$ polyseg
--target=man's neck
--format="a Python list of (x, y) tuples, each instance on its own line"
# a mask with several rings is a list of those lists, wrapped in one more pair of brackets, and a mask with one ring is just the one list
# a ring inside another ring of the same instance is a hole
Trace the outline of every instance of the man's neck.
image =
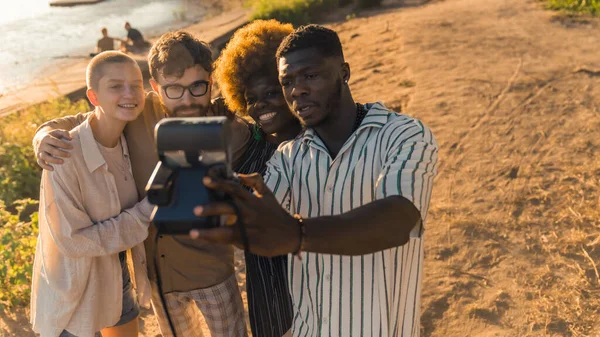
[(112, 148), (118, 145), (119, 140), (124, 129), (126, 125), (126, 122), (112, 119), (109, 118), (97, 108), (95, 109), (94, 115), (90, 122), (90, 123), (95, 140), (103, 146), (108, 148)]
[(324, 143), (328, 150), (331, 158), (335, 158), (338, 154), (344, 144), (353, 132), (353, 128), (356, 120), (357, 108), (355, 103), (352, 97), (348, 97), (348, 99), (342, 100), (338, 110), (330, 115), (327, 121), (326, 121), (321, 125), (314, 127), (314, 129)]
[(284, 132), (266, 135), (266, 140), (273, 144), (280, 144), (285, 141), (290, 140), (294, 138), (301, 132), (302, 128), (298, 120), (293, 120), (291, 124), (284, 128)]

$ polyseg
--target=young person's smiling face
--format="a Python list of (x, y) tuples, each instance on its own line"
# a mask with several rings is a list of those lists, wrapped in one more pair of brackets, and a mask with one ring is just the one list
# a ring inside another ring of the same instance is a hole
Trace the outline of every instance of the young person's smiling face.
[(325, 57), (315, 48), (308, 48), (291, 52), (279, 58), (278, 62), (279, 72), (279, 80), (283, 89), (285, 98), (292, 112), (308, 127), (315, 127), (327, 121), (339, 108), (344, 77), (344, 70), (347, 65), (338, 57)]
[(154, 90), (160, 97), (162, 103), (168, 111), (171, 117), (201, 117), (206, 115), (210, 106), (211, 92), (211, 80), (210, 73), (205, 70), (200, 64), (185, 70), (181, 77), (171, 76), (164, 76), (160, 71), (157, 79), (151, 79), (150, 82)]
[(136, 119), (142, 111), (144, 107), (144, 96), (143, 79), (141, 71), (138, 65), (130, 62), (124, 62), (120, 63), (110, 63), (102, 66), (102, 74), (95, 88), (90, 89), (95, 97), (94, 104), (99, 107), (105, 116), (111, 119), (128, 122)]
[(247, 84), (244, 96), (246, 102), (248, 115), (254, 119), (261, 127), (266, 134), (270, 134), (281, 133), (295, 120), (295, 116), (291, 113), (284, 97), (281, 86), (278, 81), (276, 72), (269, 74), (259, 75), (250, 79)]

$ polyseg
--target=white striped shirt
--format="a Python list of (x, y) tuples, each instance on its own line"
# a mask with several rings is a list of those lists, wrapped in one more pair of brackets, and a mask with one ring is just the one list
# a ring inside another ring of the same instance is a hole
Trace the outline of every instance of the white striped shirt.
[(373, 337), (378, 336), (400, 337), (418, 336), (420, 327), (420, 301), (423, 254), (422, 236), (431, 195), (433, 180), (437, 170), (437, 144), (431, 131), (418, 120), (389, 110), (380, 103), (367, 104), (368, 112), (360, 126), (345, 143), (333, 161), (323, 142), (312, 129), (308, 129), (295, 139), (281, 145), (269, 162), (265, 180), (280, 202), (292, 214), (296, 213), (306, 218), (341, 214), (376, 200), (398, 195), (410, 200), (421, 213), (422, 225), (412, 230), (408, 244), (371, 254), (352, 256), (333, 255), (303, 252), (301, 260), (289, 256), (289, 284), (294, 304), (293, 335), (298, 337), (337, 336)]

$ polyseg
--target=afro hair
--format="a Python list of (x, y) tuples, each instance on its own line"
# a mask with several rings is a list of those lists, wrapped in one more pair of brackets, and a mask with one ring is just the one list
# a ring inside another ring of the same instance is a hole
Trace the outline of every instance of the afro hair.
[(236, 31), (222, 52), (216, 63), (213, 75), (219, 87), (229, 109), (243, 116), (247, 114), (247, 107), (244, 95), (248, 81), (257, 74), (264, 74), (277, 73), (276, 53), (280, 44), (286, 36), (294, 31), (292, 24), (284, 24), (274, 20), (257, 20)]

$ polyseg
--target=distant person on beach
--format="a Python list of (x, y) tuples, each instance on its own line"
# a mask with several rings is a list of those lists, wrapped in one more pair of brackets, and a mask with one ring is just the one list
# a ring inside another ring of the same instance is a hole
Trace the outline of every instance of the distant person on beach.
[[(281, 142), (293, 139), (303, 130), (299, 121), (288, 108), (279, 83), (275, 56), (278, 46), (285, 37), (293, 31), (293, 26), (273, 20), (256, 20), (235, 32), (217, 61), (214, 75), (228, 106), (240, 116), (253, 118), (254, 123), (250, 128), (253, 133), (248, 149), (242, 159), (241, 164), (235, 168), (236, 172), (241, 173), (265, 172), (267, 163)], [(246, 276), (246, 285), (250, 323), (253, 336), (270, 337), (290, 336), (289, 331), (291, 327), (294, 313), (287, 282), (288, 259), (287, 255), (268, 258), (245, 252)]]
[(145, 41), (140, 31), (134, 28), (132, 28), (129, 22), (126, 22), (124, 27), (127, 32), (127, 36), (122, 45), (122, 48), (127, 52), (137, 53), (142, 52), (148, 49), (151, 45), (149, 42)]
[[(246, 123), (227, 112), (221, 99), (211, 104), (211, 91), (213, 64), (212, 51), (208, 45), (187, 32), (179, 31), (164, 34), (153, 46), (148, 56), (153, 91), (146, 95), (145, 109), (137, 119), (128, 123), (123, 132), (129, 148), (133, 175), (139, 196), (145, 196), (145, 187), (158, 161), (158, 156), (154, 140), (154, 127), (163, 117), (190, 117), (226, 115), (233, 119), (232, 142), (233, 165), (237, 165), (246, 148), (250, 135)], [(244, 308), (234, 272), (233, 247), (200, 242), (186, 237), (162, 236), (158, 238), (159, 247), (155, 247), (156, 229), (152, 224), (149, 229), (149, 239), (145, 241), (146, 254), (150, 260), (158, 253), (160, 258), (159, 270), (162, 282), (162, 288), (177, 336), (202, 336), (200, 324), (203, 315), (213, 337), (247, 337)], [(48, 122), (40, 127), (34, 139), (34, 149), (40, 165), (47, 170), (57, 169), (70, 154), (69, 134), (66, 130), (70, 130), (86, 120), (88, 114), (79, 114)], [(156, 271), (151, 262), (147, 267), (152, 287), (152, 302), (163, 337), (173, 336), (159, 296), (156, 280)], [(68, 163), (73, 159), (69, 158), (64, 163)]]
[[(144, 108), (143, 76), (135, 60), (120, 52), (110, 51), (100, 54), (91, 60), (86, 71), (87, 96), (95, 107), (78, 126), (70, 131), (72, 151), (70, 160), (53, 171), (44, 171), (42, 175), (39, 209), (39, 232), (33, 269), (31, 303), (31, 321), (34, 331), (45, 337), (93, 336), (99, 330), (103, 336), (125, 337), (138, 336), (139, 301), (150, 302), (150, 286), (146, 272), (143, 242), (147, 237), (152, 206), (145, 198), (140, 201), (132, 174), (128, 143), (123, 133), (128, 122), (136, 120)], [(128, 253), (133, 263), (127, 264)]]
[[(250, 252), (264, 256), (289, 255), (289, 285), (295, 312), (291, 335), (298, 337), (334, 336), (389, 337), (417, 337), (420, 331), (420, 304), (423, 268), (423, 237), (434, 179), (437, 169), (438, 146), (430, 129), (417, 119), (390, 110), (380, 103), (359, 103), (354, 100), (348, 83), (351, 76), (350, 65), (345, 61), (341, 42), (336, 32), (322, 26), (308, 25), (299, 28), (284, 39), (277, 52), (279, 78), (287, 104), (306, 127), (297, 137), (280, 145), (268, 163), (264, 181), (259, 174), (239, 175), (242, 184), (253, 189), (253, 194), (237, 182), (212, 177), (204, 179), (206, 186), (231, 195), (245, 226)], [(219, 228), (192, 231), (191, 236), (209, 242), (244, 247), (238, 226), (224, 226)], [(236, 212), (229, 202), (196, 206), (196, 216), (229, 216), (236, 220)]]
[(108, 34), (107, 28), (103, 27), (101, 30), (101, 32), (103, 36), (99, 41), (98, 39), (96, 53), (100, 53), (105, 51), (114, 50), (115, 38), (109, 37)]
[(101, 32), (103, 37), (102, 38), (98, 40), (95, 53), (90, 54), (90, 56), (94, 57), (95, 56), (102, 52), (106, 51), (115, 50), (115, 40), (120, 40), (115, 38), (111, 37), (108, 36), (108, 32), (106, 27), (102, 27)]

